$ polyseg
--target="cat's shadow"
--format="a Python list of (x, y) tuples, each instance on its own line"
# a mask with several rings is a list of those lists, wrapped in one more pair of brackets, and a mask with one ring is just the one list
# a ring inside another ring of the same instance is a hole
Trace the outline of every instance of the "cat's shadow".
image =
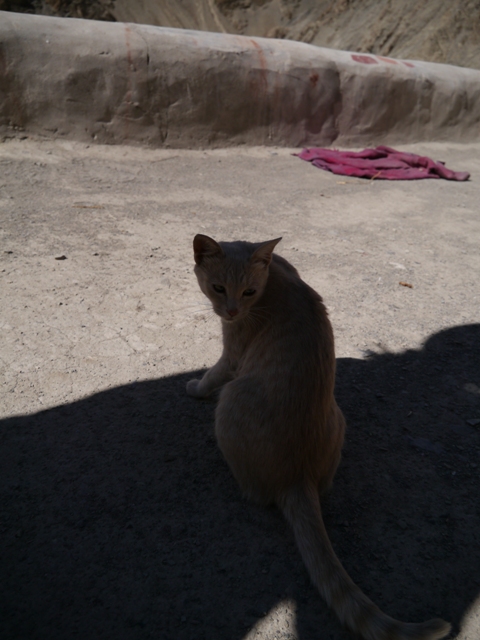
[[(0, 421), (1, 537), (0, 638), (66, 640), (72, 638), (241, 640), (274, 608), (269, 630), (256, 637), (271, 637), (286, 600), (296, 604), (296, 621), (281, 637), (349, 639), (309, 582), (289, 529), (276, 509), (264, 509), (243, 501), (212, 437), (214, 404), (187, 398), (184, 383), (197, 372), (110, 389), (77, 402), (30, 415)], [(430, 338), (423, 350), (338, 361), (337, 398), (349, 421), (344, 458), (324, 510), (327, 528), (338, 554), (350, 574), (380, 607), (402, 620), (419, 621), (439, 615), (457, 625), (480, 592), (479, 509), (480, 426), (472, 424), (480, 415), (480, 324), (448, 329)]]

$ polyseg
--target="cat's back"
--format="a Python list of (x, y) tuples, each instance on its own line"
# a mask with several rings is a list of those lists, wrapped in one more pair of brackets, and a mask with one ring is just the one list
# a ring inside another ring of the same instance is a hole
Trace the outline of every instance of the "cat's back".
[(334, 409), (334, 395), (335, 363), (333, 333), (322, 299), (310, 286), (301, 279), (295, 268), (282, 258), (273, 256), (268, 281), (263, 298), (258, 305), (268, 311), (268, 319), (249, 346), (238, 370), (236, 380), (230, 384), (224, 399), (229, 408), (242, 406), (242, 412), (251, 416), (252, 424), (258, 424), (258, 415), (262, 416), (263, 434), (270, 434), (275, 441), (275, 457), (284, 460), (283, 471), (291, 480), (306, 470), (321, 468), (324, 454), (329, 451), (329, 443), (319, 450), (318, 443), (319, 434), (323, 433), (327, 418)]
[(322, 299), (318, 293), (302, 280), (296, 269), (287, 260), (274, 254), (270, 268), (268, 283), (263, 297), (258, 306), (269, 315), (263, 329), (252, 343), (248, 360), (255, 369), (268, 369), (276, 374), (281, 371), (291, 380), (292, 374), (299, 385), (304, 384), (303, 379), (308, 376), (310, 381), (320, 369), (334, 369), (334, 349), (332, 328)]
[(273, 254), (270, 269), (275, 271), (275, 268), (279, 272), (285, 277), (292, 276), (301, 279), (299, 274), (296, 268), (284, 258), (276, 254)]
[(303, 335), (313, 342), (317, 340), (322, 331), (330, 327), (327, 312), (321, 296), (301, 278), (295, 267), (282, 257), (274, 254), (271, 266), (267, 288), (266, 297), (273, 312), (272, 316), (279, 328), (294, 330), (301, 329), (299, 339)]

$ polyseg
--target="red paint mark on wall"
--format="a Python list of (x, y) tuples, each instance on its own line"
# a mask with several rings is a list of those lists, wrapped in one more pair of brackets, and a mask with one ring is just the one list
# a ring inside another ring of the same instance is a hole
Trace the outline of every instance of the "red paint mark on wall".
[(386, 57), (381, 56), (377, 56), (378, 61), (379, 60), (387, 63), (396, 65), (397, 63), (397, 61)]
[(256, 51), (258, 56), (258, 60), (260, 64), (260, 70), (257, 78), (253, 78), (250, 82), (250, 88), (253, 94), (258, 98), (261, 96), (266, 96), (268, 87), (267, 76), (267, 62), (262, 47), (254, 40), (250, 37), (250, 41), (253, 45)]
[(265, 56), (262, 48), (255, 40), (251, 39), (251, 42), (255, 48), (257, 50), (260, 63), (261, 66), (263, 71), (265, 71), (267, 66), (266, 63)]
[(374, 58), (370, 56), (365, 55), (351, 54), (351, 58), (356, 62), (359, 62), (365, 64), (378, 64), (377, 60)]

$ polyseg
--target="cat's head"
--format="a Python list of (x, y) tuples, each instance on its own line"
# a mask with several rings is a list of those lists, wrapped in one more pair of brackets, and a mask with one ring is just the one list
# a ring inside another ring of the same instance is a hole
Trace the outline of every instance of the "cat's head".
[(196, 264), (195, 271), (201, 290), (211, 300), (214, 311), (224, 320), (228, 322), (236, 321), (246, 317), (250, 309), (261, 296), (264, 290), (268, 277), (269, 266), (274, 248), (281, 238), (261, 243), (235, 242), (226, 242), (218, 243), (207, 235), (197, 234), (193, 240), (194, 256)]

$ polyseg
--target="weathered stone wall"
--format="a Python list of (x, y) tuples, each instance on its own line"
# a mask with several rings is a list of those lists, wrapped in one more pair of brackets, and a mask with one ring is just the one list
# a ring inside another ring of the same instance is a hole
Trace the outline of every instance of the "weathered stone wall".
[(30, 134), (112, 143), (130, 143), (193, 148), (239, 144), (272, 144), (296, 147), (306, 145), (398, 143), (414, 140), (480, 140), (480, 71), (425, 62), (394, 60), (377, 56), (335, 51), (295, 42), (127, 24), (55, 18), (0, 12), (0, 126), (3, 134), (21, 129)]

